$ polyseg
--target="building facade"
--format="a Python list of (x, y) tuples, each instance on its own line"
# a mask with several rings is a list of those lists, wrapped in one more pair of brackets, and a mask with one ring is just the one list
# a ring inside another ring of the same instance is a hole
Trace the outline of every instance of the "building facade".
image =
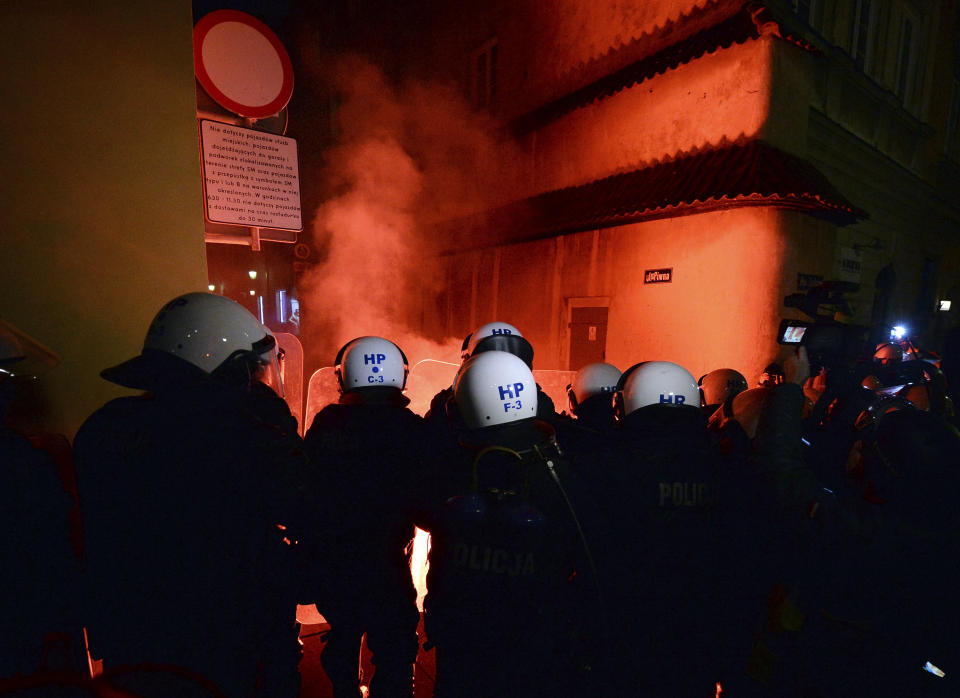
[(536, 346), (538, 368), (575, 369), (589, 360), (607, 360), (623, 368), (641, 360), (676, 360), (698, 375), (722, 366), (737, 368), (753, 382), (768, 362), (782, 355), (775, 336), (781, 317), (799, 317), (783, 298), (825, 281), (848, 281), (852, 320), (858, 324), (911, 323), (931, 345), (957, 312), (934, 312), (960, 282), (957, 260), (960, 226), (955, 194), (957, 159), (956, 2), (920, 3), (897, 0), (862, 0), (756, 3), (733, 0), (606, 2), (520, 0), (516, 2), (430, 4), (430, 27), (417, 51), (459, 85), (499, 135), (501, 146), (480, 155), (494, 159), (504, 181), (490, 207), (437, 226), (437, 261), (447, 291), (424, 300), (423, 331), (432, 337), (461, 336), (494, 317), (519, 326)]

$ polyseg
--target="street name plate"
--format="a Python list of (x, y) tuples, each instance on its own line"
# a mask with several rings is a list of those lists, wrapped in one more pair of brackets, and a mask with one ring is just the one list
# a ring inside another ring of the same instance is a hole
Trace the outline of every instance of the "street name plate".
[(653, 269), (645, 270), (644, 275), (644, 284), (659, 283), (672, 283), (672, 268), (664, 268), (662, 269)]

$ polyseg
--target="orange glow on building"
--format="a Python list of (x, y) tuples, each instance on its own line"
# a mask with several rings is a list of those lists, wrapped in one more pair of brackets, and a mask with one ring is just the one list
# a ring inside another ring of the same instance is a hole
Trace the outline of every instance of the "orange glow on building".
[(539, 188), (547, 190), (573, 186), (696, 148), (714, 146), (726, 141), (757, 137), (764, 129), (769, 114), (773, 51), (771, 38), (762, 38), (707, 55), (676, 70), (670, 70), (561, 117), (536, 131), (537, 155), (532, 165)]
[[(445, 260), (452, 288), (475, 288), (471, 295), (450, 292), (446, 314), (437, 319), (448, 333), (469, 332), (467, 305), (475, 302), (483, 317), (499, 317), (509, 308), (513, 324), (521, 328), (536, 348), (535, 366), (576, 370), (569, 362), (571, 337), (568, 324), (574, 301), (608, 308), (605, 360), (623, 368), (643, 360), (669, 360), (682, 364), (697, 376), (719, 367), (735, 367), (752, 382), (780, 350), (775, 340), (782, 297), (789, 291), (782, 280), (797, 263), (787, 256), (791, 215), (765, 207), (746, 207), (644, 222), (502, 247), (494, 254), (482, 252), (451, 256)], [(670, 283), (645, 284), (644, 269), (672, 268)]]

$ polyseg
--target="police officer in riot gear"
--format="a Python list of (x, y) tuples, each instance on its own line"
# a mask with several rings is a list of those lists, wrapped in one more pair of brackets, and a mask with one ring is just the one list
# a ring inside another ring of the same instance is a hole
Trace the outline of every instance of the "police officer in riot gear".
[(591, 460), (600, 460), (599, 453), (609, 445), (611, 433), (615, 426), (613, 396), (622, 372), (613, 365), (599, 362), (589, 364), (578, 370), (571, 383), (567, 385), (568, 412), (558, 416), (554, 423), (558, 433), (558, 439), (565, 452), (574, 459), (585, 456)]
[[(444, 444), (446, 448), (456, 450), (456, 434), (463, 428), (453, 398), (453, 384), (439, 391), (432, 399), (425, 418), (429, 430), (436, 442)], [(506, 340), (515, 351), (521, 351), (526, 355), (525, 362), (532, 368), (533, 350), (517, 328), (506, 322), (494, 321), (481, 326), (464, 337), (461, 347), (461, 367), (471, 357), (479, 342), (488, 338), (504, 336), (518, 338), (510, 340)]]
[[(461, 349), (461, 359), (462, 363), (474, 355), (488, 351), (501, 351), (513, 354), (519, 358), (532, 370), (534, 353), (533, 347), (514, 325), (500, 321), (485, 323), (464, 338)], [(460, 425), (456, 413), (456, 405), (453, 401), (453, 386), (440, 391), (432, 400), (426, 419), (432, 424), (436, 419), (439, 426), (445, 423), (448, 428), (458, 429)], [(556, 416), (553, 401), (538, 387), (538, 417), (552, 422)]]
[(750, 388), (744, 376), (736, 370), (728, 368), (722, 368), (710, 372), (701, 377), (698, 382), (701, 394), (701, 406), (708, 418), (718, 409), (732, 399), (739, 393)]
[(624, 372), (615, 398), (620, 419), (618, 458), (591, 473), (589, 484), (595, 504), (583, 526), (606, 532), (593, 547), (611, 623), (605, 675), (610, 678), (605, 692), (626, 695), (709, 695), (718, 678), (717, 653), (719, 640), (717, 610), (722, 602), (720, 580), (720, 533), (717, 517), (717, 465), (700, 405), (699, 387), (691, 374), (681, 366), (663, 360), (640, 363)]
[(594, 612), (596, 607), (578, 595), (590, 575), (582, 561), (584, 548), (566, 494), (571, 481), (549, 425), (537, 419), (537, 391), (529, 367), (514, 355), (499, 351), (479, 353), (465, 362), (454, 385), (454, 398), (465, 427), (460, 436), (461, 448), (456, 460), (445, 463), (447, 492), (456, 495), (436, 511), (430, 525), (432, 542), (424, 623), (429, 643), (436, 646), (437, 670), (436, 697), (547, 695), (582, 695), (576, 668), (582, 665), (576, 643), (581, 613)]
[(381, 337), (363, 336), (342, 346), (335, 363), (341, 395), (338, 403), (326, 406), (315, 417), (304, 439), (309, 457), (319, 467), (311, 486), (323, 503), (323, 522), (309, 543), (315, 575), (318, 610), (331, 625), (321, 660), (338, 698), (359, 696), (358, 655), (364, 633), (376, 668), (369, 688), (374, 698), (412, 697), (413, 667), (418, 650), (417, 627), (420, 618), (409, 566), (409, 546), (415, 534), (414, 520), (423, 474), (420, 457), (423, 435), (423, 421), (407, 407), (409, 400), (403, 393), (408, 371), (407, 359), (396, 344)]
[(227, 696), (247, 697), (259, 684), (259, 696), (295, 696), (299, 689), (294, 547), (311, 509), (301, 485), (307, 464), (300, 440), (261, 420), (251, 398), (252, 381), (276, 377), (275, 339), (250, 313), (234, 301), (209, 293), (189, 293), (166, 303), (150, 324), (140, 355), (100, 373), (106, 380), (147, 393), (112, 400), (88, 418), (75, 438), (75, 454), (91, 600), (87, 622), (91, 654), (104, 660), (107, 670), (146, 662), (198, 674)]
[(572, 382), (567, 386), (568, 406), (571, 414), (575, 416), (579, 425), (603, 433), (609, 432), (614, 426), (613, 397), (622, 372), (611, 364), (600, 362), (585, 365), (578, 370)]
[(83, 622), (79, 614), (79, 562), (72, 546), (69, 516), (73, 503), (58, 475), (57, 465), (49, 453), (34, 447), (29, 438), (7, 424), (8, 409), (16, 402), (18, 392), (60, 361), (12, 325), (0, 320), (0, 578), (4, 592), (0, 596), (0, 694), (5, 680), (32, 675), (41, 671), (81, 670), (82, 639), (78, 632)]

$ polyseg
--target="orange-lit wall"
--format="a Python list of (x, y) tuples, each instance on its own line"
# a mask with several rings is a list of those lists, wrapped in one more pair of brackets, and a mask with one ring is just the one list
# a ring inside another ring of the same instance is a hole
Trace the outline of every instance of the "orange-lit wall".
[(775, 47), (772, 39), (765, 37), (705, 56), (567, 114), (537, 131), (528, 150), (532, 152), (531, 191), (544, 191), (580, 184), (621, 171), (637, 168), (658, 159), (668, 158), (690, 149), (709, 147), (745, 136), (751, 138), (762, 136), (769, 110), (771, 89), (772, 57)]
[(580, 0), (554, 0), (550, 3), (527, 0), (525, 4), (540, 38), (536, 45), (540, 49), (531, 62), (531, 79), (536, 82), (550, 81), (601, 57), (614, 47), (628, 43), (680, 19), (696, 8), (712, 4), (706, 0), (646, 0), (642, 2), (624, 2), (616, 0), (593, 0), (587, 3)]
[[(641, 2), (623, 2), (616, 0), (551, 0), (517, 0), (500, 9), (485, 0), (464, 0), (455, 4), (439, 3), (441, 13), (447, 5), (448, 19), (457, 25), (452, 37), (442, 36), (434, 40), (441, 44), (451, 41), (440, 53), (474, 49), (495, 37), (500, 45), (501, 62), (499, 68), (502, 101), (497, 107), (498, 115), (510, 118), (582, 86), (584, 79), (594, 79), (623, 67), (621, 56), (628, 62), (642, 57), (652, 35), (674, 43), (728, 16), (736, 10), (736, 3), (701, 0), (645, 0)], [(518, 21), (503, 20), (505, 16)]]
[[(464, 335), (479, 324), (496, 318), (517, 325), (535, 347), (535, 367), (542, 369), (577, 369), (569, 364), (569, 310), (573, 303), (609, 305), (606, 359), (622, 369), (641, 360), (670, 360), (682, 364), (698, 377), (711, 369), (728, 366), (742, 371), (753, 384), (765, 365), (781, 354), (774, 335), (783, 315), (782, 297), (795, 291), (797, 273), (825, 273), (832, 263), (833, 227), (804, 214), (765, 207), (747, 207), (658, 220), (481, 251), (446, 258), (449, 288), (461, 290), (447, 294), (437, 319), (447, 334)], [(672, 283), (644, 284), (644, 269), (673, 268)]]
[(98, 370), (138, 353), (149, 321), (162, 303), (175, 295), (207, 286), (192, 54), (192, 14), (189, 0), (145, 4), (114, 0), (90, 4), (55, 0), (41, 3), (0, 3), (0, 172), (3, 216), (0, 258), (0, 315), (63, 356), (62, 364), (42, 379), (45, 408), (28, 420), (30, 427), (72, 435), (83, 420), (99, 405), (123, 391), (99, 378)]

